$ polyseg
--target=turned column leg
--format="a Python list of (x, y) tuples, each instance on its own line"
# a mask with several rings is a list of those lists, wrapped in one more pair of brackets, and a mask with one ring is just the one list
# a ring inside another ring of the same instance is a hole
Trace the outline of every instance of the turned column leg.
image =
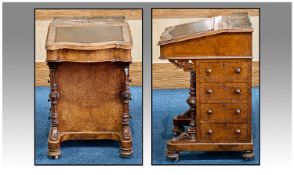
[(57, 108), (57, 104), (59, 96), (57, 85), (55, 77), (55, 72), (57, 65), (56, 63), (48, 63), (48, 64), (50, 71), (50, 76), (49, 74), (50, 80), (50, 92), (48, 101), (51, 101), (50, 114), (51, 123), (51, 127), (48, 140), (48, 155), (51, 156), (56, 159), (59, 157), (60, 153), (60, 144), (58, 126), (59, 122), (58, 119)]
[(194, 122), (190, 120), (194, 120), (195, 116), (196, 106), (195, 108), (196, 92), (196, 88), (195, 75), (195, 71), (190, 71), (190, 88), (189, 97), (187, 100), (187, 102), (190, 107), (187, 111), (182, 114), (179, 115), (173, 119), (173, 126), (174, 124), (173, 132), (177, 135), (184, 131), (184, 125), (191, 125), (191, 121), (192, 123)]
[[(171, 160), (175, 161), (179, 160), (179, 152), (175, 150), (173, 144), (181, 143), (186, 142), (196, 142), (196, 122), (195, 124), (196, 116), (196, 88), (195, 75), (195, 71), (191, 71), (190, 90), (189, 94), (190, 94), (189, 98), (187, 99), (187, 103), (188, 103), (190, 107), (188, 111), (181, 115), (177, 116), (174, 120), (174, 127), (173, 131), (177, 133), (177, 136), (172, 139), (168, 141), (167, 146), (166, 156)], [(185, 133), (183, 130), (183, 125), (188, 125), (189, 127)]]
[(130, 128), (129, 123), (130, 116), (129, 111), (129, 101), (131, 100), (131, 96), (129, 88), (130, 79), (129, 78), (129, 65), (125, 66), (124, 67), (124, 89), (122, 94), (123, 98), (123, 106), (122, 125), (122, 133), (121, 144), (120, 153), (122, 157), (126, 157), (131, 155), (133, 151), (132, 148), (132, 137)]

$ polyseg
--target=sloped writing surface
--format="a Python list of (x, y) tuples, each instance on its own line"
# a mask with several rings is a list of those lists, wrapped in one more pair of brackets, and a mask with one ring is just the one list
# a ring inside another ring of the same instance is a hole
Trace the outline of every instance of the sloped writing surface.
[(171, 34), (173, 38), (174, 38), (185, 35), (189, 35), (190, 34), (203, 32), (211, 30), (215, 29), (214, 28), (214, 19), (209, 19), (211, 20), (203, 20), (198, 22), (185, 24), (181, 25), (179, 25), (169, 32), (170, 36)]
[(71, 26), (57, 27), (56, 30), (55, 42), (63, 42), (84, 43), (95, 43), (111, 41), (122, 41), (124, 40), (123, 35), (123, 31), (121, 26), (100, 25), (88, 25), (86, 26)]

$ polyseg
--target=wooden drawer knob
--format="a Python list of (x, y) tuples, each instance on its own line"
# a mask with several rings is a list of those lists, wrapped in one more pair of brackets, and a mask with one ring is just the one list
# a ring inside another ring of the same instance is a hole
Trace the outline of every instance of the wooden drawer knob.
[(213, 110), (212, 109), (208, 109), (207, 112), (208, 114), (212, 114), (213, 112)]
[(212, 89), (207, 89), (207, 93), (210, 94), (212, 94)]
[(206, 132), (211, 135), (213, 133), (212, 129), (210, 129)]
[(236, 89), (235, 92), (236, 94), (240, 94), (241, 92), (241, 90), (240, 89)]
[(236, 73), (240, 73), (241, 71), (241, 69), (240, 68), (236, 68), (235, 71)]
[(206, 68), (206, 73), (208, 73), (208, 74), (212, 73), (212, 71), (209, 67), (207, 70)]
[(238, 134), (242, 133), (241, 132), (240, 129), (237, 129), (235, 132)]
[(238, 114), (242, 113), (240, 112), (242, 111), (238, 108), (234, 111)]

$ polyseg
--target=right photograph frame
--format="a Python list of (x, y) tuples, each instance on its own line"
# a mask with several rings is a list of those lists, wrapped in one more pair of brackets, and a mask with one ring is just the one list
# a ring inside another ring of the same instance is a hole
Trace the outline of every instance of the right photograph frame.
[(207, 8), (203, 9), (163, 8), (152, 8), (152, 165), (168, 165), (172, 164), (187, 165), (260, 165), (260, 90), (259, 86), (260, 38), (260, 8)]

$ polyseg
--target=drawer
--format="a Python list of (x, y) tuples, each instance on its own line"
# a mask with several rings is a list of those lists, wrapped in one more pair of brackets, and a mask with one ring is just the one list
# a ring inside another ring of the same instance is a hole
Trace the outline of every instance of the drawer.
[(250, 62), (244, 61), (240, 61), (238, 62), (205, 62), (199, 63), (199, 81), (202, 82), (248, 82), (249, 71)]
[(247, 99), (248, 95), (249, 95), (250, 89), (247, 83), (200, 83), (199, 86), (199, 98), (202, 100), (243, 100)]
[(200, 127), (200, 137), (201, 141), (208, 142), (233, 142), (244, 141), (248, 139), (247, 134), (247, 124), (201, 124)]
[(200, 111), (199, 122), (202, 123), (246, 123), (247, 121), (247, 111), (248, 107), (247, 104), (200, 104)]

